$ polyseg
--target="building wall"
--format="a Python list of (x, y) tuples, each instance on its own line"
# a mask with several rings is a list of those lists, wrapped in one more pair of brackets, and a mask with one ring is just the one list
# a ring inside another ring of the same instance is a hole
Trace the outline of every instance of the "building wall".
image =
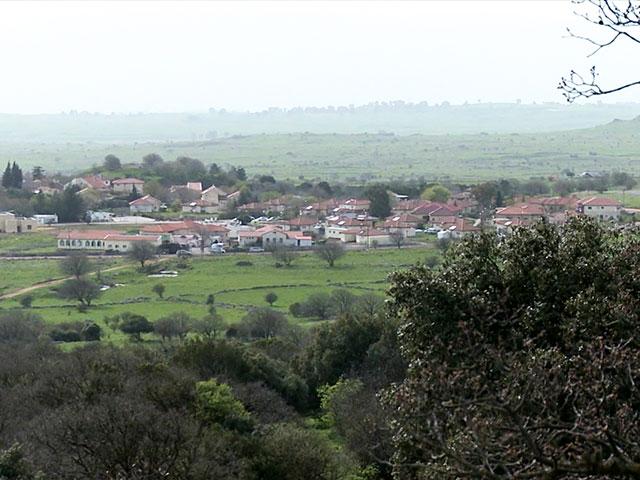
[(610, 220), (608, 219), (618, 220), (620, 213), (620, 207), (616, 206), (598, 206), (584, 205), (583, 208), (583, 214), (592, 218), (603, 220)]

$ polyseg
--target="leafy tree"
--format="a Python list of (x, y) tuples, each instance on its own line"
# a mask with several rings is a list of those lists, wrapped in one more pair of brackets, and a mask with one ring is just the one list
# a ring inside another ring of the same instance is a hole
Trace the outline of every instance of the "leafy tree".
[(163, 284), (157, 283), (159, 284), (156, 284), (152, 287), (152, 291), (157, 294), (159, 299), (162, 299), (166, 288)]
[(350, 315), (346, 315), (333, 322), (323, 323), (315, 332), (310, 342), (305, 347), (296, 364), (297, 371), (304, 377), (313, 391), (324, 384), (334, 384), (341, 376), (349, 373), (362, 366), (372, 345), (379, 341), (384, 330), (384, 320), (376, 317), (358, 317)]
[(5, 480), (32, 480), (36, 478), (30, 466), (25, 459), (22, 446), (19, 444), (15, 444), (7, 449), (0, 449), (0, 479)]
[(265, 295), (265, 300), (271, 307), (277, 301), (278, 297), (274, 292), (270, 292)]
[(282, 334), (289, 328), (289, 324), (285, 316), (281, 313), (270, 308), (256, 308), (251, 311), (241, 320), (240, 327), (243, 334), (250, 338), (270, 338)]
[(71, 276), (79, 279), (89, 273), (92, 269), (92, 267), (88, 257), (84, 254), (74, 252), (63, 259), (60, 263), (60, 269), (63, 274), (67, 276)]
[(31, 308), (33, 301), (34, 297), (31, 295), (27, 294), (22, 296), (19, 301), (20, 305), (24, 308)]
[(108, 154), (105, 156), (104, 163), (104, 168), (109, 171), (115, 171), (121, 169), (121, 163), (120, 159), (116, 156), (112, 154)]
[(153, 324), (153, 330), (157, 335), (161, 336), (162, 340), (168, 339), (170, 340), (177, 337), (183, 339), (192, 327), (194, 321), (188, 314), (181, 312), (175, 312), (156, 320)]
[(328, 242), (322, 244), (318, 244), (315, 249), (316, 255), (327, 263), (329, 267), (333, 267), (336, 261), (343, 257), (346, 253), (344, 246), (341, 243), (328, 241)]
[(493, 201), (497, 194), (498, 189), (495, 182), (487, 182), (476, 185), (472, 188), (472, 192), (475, 198), (483, 208), (488, 208), (492, 207)]
[(137, 342), (141, 342), (141, 334), (146, 333), (150, 333), (154, 331), (153, 325), (145, 316), (134, 314), (128, 314), (121, 319), (118, 325), (118, 327), (122, 332), (130, 335)]
[(437, 184), (426, 188), (421, 194), (421, 198), (431, 201), (445, 203), (449, 199), (450, 195), (450, 191), (445, 187), (441, 185)]
[(369, 292), (364, 294), (357, 297), (356, 301), (355, 310), (357, 314), (366, 316), (367, 317), (373, 317), (379, 313), (383, 309), (384, 305), (384, 298), (380, 296)]
[(102, 330), (100, 326), (94, 322), (86, 322), (83, 326), (81, 331), (82, 339), (85, 341), (100, 341), (102, 334)]
[(101, 294), (100, 286), (93, 281), (83, 278), (76, 278), (65, 281), (58, 290), (58, 295), (62, 298), (76, 300), (83, 306), (87, 307), (91, 306), (92, 301), (98, 298)]
[(219, 383), (214, 379), (209, 380), (196, 383), (196, 416), (202, 421), (209, 424), (218, 424), (224, 427), (240, 430), (250, 430), (253, 422), (250, 415), (247, 411), (244, 406), (234, 395), (229, 385), (223, 383)]
[(145, 155), (142, 160), (143, 160), (143, 167), (150, 169), (152, 169), (164, 163), (164, 161), (162, 157), (158, 154), (154, 153), (150, 153), (150, 154)]
[(210, 313), (199, 320), (194, 321), (193, 326), (194, 331), (206, 337), (215, 339), (225, 328), (225, 322), (221, 315), (214, 312)]
[(17, 311), (0, 315), (0, 344), (12, 344), (33, 343), (41, 334), (44, 328), (44, 325), (40, 317), (23, 311)]
[(85, 217), (86, 211), (86, 206), (81, 196), (77, 192), (77, 187), (69, 186), (61, 194), (57, 193), (53, 195), (51, 202), (51, 213), (57, 214), (60, 222), (79, 222)]
[(311, 479), (318, 480), (340, 478), (347, 478), (346, 472), (342, 471), (336, 460), (336, 456), (332, 448), (327, 441), (315, 431), (301, 428), (292, 424), (282, 424), (270, 427), (261, 439), (261, 448), (255, 459), (255, 467), (258, 478), (265, 480), (288, 480)]
[(306, 317), (314, 317), (323, 320), (330, 318), (334, 312), (334, 305), (331, 296), (328, 294), (323, 292), (319, 292), (310, 295), (302, 305), (302, 315)]
[(640, 346), (636, 332), (640, 323), (640, 298), (637, 294), (640, 242), (635, 235), (622, 234), (585, 219), (574, 219), (561, 228), (544, 223), (520, 229), (501, 242), (489, 233), (463, 240), (446, 259), (442, 267), (436, 271), (420, 267), (392, 275), (391, 308), (401, 322), (400, 346), (410, 365), (405, 382), (388, 392), (388, 401), (394, 413), (395, 436), (394, 475), (400, 478), (491, 478), (502, 479), (557, 478), (634, 478), (638, 463), (640, 427), (634, 410), (639, 397), (634, 386), (640, 381)]
[(133, 260), (139, 262), (142, 268), (144, 269), (145, 263), (156, 258), (156, 254), (157, 250), (155, 246), (150, 242), (146, 241), (137, 241), (133, 242), (132, 246), (127, 255)]
[(370, 206), (369, 213), (373, 216), (381, 218), (384, 218), (390, 215), (391, 211), (391, 202), (386, 187), (380, 184), (376, 184), (368, 187), (365, 191), (365, 196), (370, 202)]

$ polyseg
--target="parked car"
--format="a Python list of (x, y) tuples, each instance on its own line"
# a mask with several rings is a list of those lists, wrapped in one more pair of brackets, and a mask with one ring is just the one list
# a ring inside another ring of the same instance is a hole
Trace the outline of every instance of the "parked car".
[(182, 249), (180, 251), (179, 249), (176, 253), (177, 256), (182, 258), (185, 257), (190, 257), (194, 254), (188, 250)]
[(424, 232), (429, 233), (437, 233), (441, 231), (441, 229), (437, 227), (430, 227), (424, 230), (426, 231)]
[(221, 244), (212, 244), (209, 249), (212, 254), (222, 254), (226, 253), (226, 252), (223, 245)]
[(263, 247), (255, 246), (251, 246), (248, 251), (251, 253), (261, 253), (265, 251)]

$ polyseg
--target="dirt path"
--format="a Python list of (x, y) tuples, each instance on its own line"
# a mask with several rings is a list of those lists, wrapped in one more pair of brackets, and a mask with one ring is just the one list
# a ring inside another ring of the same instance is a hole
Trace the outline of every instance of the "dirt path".
[[(5, 294), (0, 295), (0, 301), (14, 298), (39, 289), (54, 286), (62, 283), (67, 280), (74, 278), (72, 277), (68, 277), (37, 283), (29, 287), (25, 287)], [(116, 266), (101, 270), (101, 273), (111, 272), (123, 269), (129, 267), (135, 263), (127, 263), (127, 264)], [(166, 258), (160, 258), (154, 263), (159, 263), (168, 259)], [(98, 272), (92, 272), (88, 275), (93, 276)]]

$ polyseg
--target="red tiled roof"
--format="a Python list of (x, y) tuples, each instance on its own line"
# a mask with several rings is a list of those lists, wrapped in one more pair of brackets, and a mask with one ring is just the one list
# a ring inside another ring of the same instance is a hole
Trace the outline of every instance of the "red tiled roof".
[(580, 205), (597, 206), (614, 206), (618, 207), (622, 205), (622, 203), (616, 200), (605, 197), (591, 197), (591, 198), (580, 200), (579, 203)]
[(146, 195), (130, 202), (129, 201), (129, 205), (135, 206), (148, 205), (156, 205), (162, 202), (159, 201), (159, 200), (154, 197), (150, 195)]
[(142, 180), (135, 178), (123, 178), (121, 179), (117, 179), (112, 181), (111, 183), (114, 184), (142, 184), (146, 183)]
[(90, 175), (81, 178), (92, 188), (97, 189), (104, 189), (108, 188), (109, 185), (107, 181), (102, 178), (98, 176)]
[(496, 209), (496, 215), (507, 216), (544, 216), (544, 210), (541, 205), (535, 204), (520, 204)]

